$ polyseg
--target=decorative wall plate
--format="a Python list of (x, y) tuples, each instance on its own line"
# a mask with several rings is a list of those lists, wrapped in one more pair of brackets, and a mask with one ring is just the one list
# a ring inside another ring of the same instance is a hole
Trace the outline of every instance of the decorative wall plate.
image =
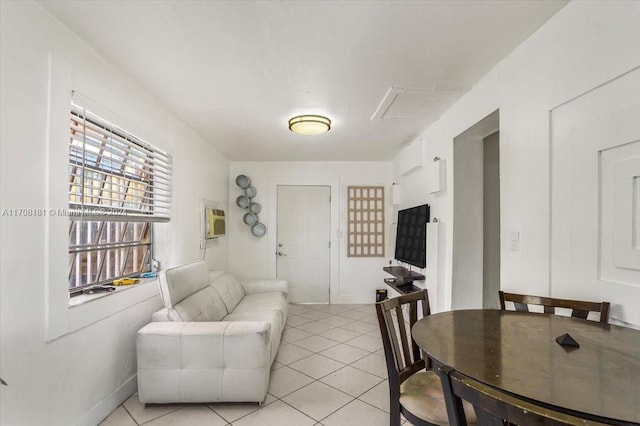
[(250, 198), (256, 197), (257, 191), (254, 187), (250, 186), (244, 189), (244, 191), (245, 195)]
[(250, 202), (249, 198), (248, 197), (244, 195), (241, 195), (236, 198), (236, 203), (239, 207), (243, 208), (247, 208), (249, 206)]
[(235, 180), (237, 185), (242, 188), (246, 188), (250, 186), (251, 182), (249, 177), (245, 175), (238, 175)]
[(247, 213), (245, 213), (243, 217), (243, 222), (248, 225), (251, 226), (257, 223), (258, 219), (257, 215), (253, 213), (249, 212)]
[(255, 202), (251, 202), (248, 208), (250, 212), (257, 214), (261, 211), (261, 207), (260, 203)]
[(266, 231), (266, 227), (264, 224), (257, 222), (259, 223), (254, 224), (251, 229), (252, 234), (257, 237), (261, 237), (265, 235)]

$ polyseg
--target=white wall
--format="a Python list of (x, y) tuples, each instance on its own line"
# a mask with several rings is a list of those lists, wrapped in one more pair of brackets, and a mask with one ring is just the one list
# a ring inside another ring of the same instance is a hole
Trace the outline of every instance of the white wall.
[[(196, 260), (203, 255), (199, 247), (199, 198), (217, 200), (227, 209), (229, 162), (122, 73), (100, 57), (88, 46), (46, 13), (38, 4), (30, 2), (1, 2), (0, 68), (1, 72), (0, 136), (1, 164), (0, 209), (66, 207), (68, 108), (71, 89), (77, 90), (101, 107), (106, 114), (131, 132), (168, 151), (174, 156), (173, 221), (156, 227), (154, 234), (158, 243), (156, 255), (165, 266)], [(69, 307), (65, 272), (67, 263), (66, 216), (1, 216), (0, 297), (0, 375), (10, 386), (0, 386), (0, 423), (8, 425), (55, 425), (96, 424), (136, 390), (135, 333), (161, 305), (155, 280), (78, 306)], [(207, 259), (213, 267), (227, 267), (227, 239), (223, 238), (207, 249)]]
[[(640, 24), (640, 2), (572, 2), (553, 17), (539, 30), (504, 59), (435, 123), (423, 133), (425, 162), (436, 155), (449, 160), (453, 157), (453, 139), (494, 110), (500, 109), (501, 249), (501, 285), (503, 289), (544, 295), (549, 293), (549, 227), (550, 221), (549, 188), (549, 114), (551, 109), (640, 65)], [(402, 202), (407, 205), (429, 202), (432, 207), (432, 215), (440, 218), (447, 225), (446, 258), (440, 266), (446, 269), (444, 282), (440, 283), (439, 311), (451, 307), (451, 259), (453, 207), (452, 183), (454, 165), (448, 162), (447, 190), (434, 196), (424, 190), (426, 170), (419, 170), (405, 177), (396, 177), (405, 194), (413, 194)], [(508, 234), (513, 231), (520, 232), (520, 251), (509, 251)], [(614, 309), (613, 321), (626, 321), (621, 309)], [(610, 298), (605, 289), (601, 290), (602, 301)], [(627, 304), (628, 300), (610, 300), (614, 304)]]
[(500, 308), (498, 293), (500, 289), (500, 207), (499, 150), (499, 132), (495, 132), (483, 140), (483, 169), (484, 191), (483, 211), (483, 308)]
[(174, 211), (172, 221), (170, 225), (172, 238), (169, 253), (169, 267), (204, 258), (210, 269), (226, 269), (228, 265), (228, 236), (223, 236), (213, 240), (208, 240), (206, 250), (201, 250), (199, 245), (201, 232), (200, 199), (217, 202), (228, 213), (229, 183), (229, 161), (185, 125), (184, 129), (187, 133), (183, 136), (176, 138), (176, 155), (174, 159), (176, 166), (174, 182), (173, 201)]
[[(229, 236), (229, 268), (243, 277), (276, 276), (275, 263), (276, 242), (275, 215), (275, 191), (278, 184), (300, 185), (313, 184), (331, 185), (332, 197), (331, 303), (371, 303), (375, 301), (375, 288), (385, 288), (383, 278), (389, 276), (381, 270), (394, 255), (388, 248), (390, 225), (393, 221), (390, 196), (392, 166), (390, 162), (235, 162), (231, 163), (229, 201), (230, 206), (228, 222)], [(346, 256), (346, 188), (355, 185), (385, 186), (385, 217), (387, 250), (385, 257), (351, 258)], [(248, 175), (257, 191), (255, 200), (263, 206), (258, 218), (267, 225), (267, 236), (260, 238), (252, 236), (249, 228), (241, 221), (244, 210), (236, 206), (234, 199), (243, 192), (235, 184), (235, 177), (240, 174)]]
[(455, 164), (452, 191), (454, 195), (454, 218), (452, 260), (453, 265), (452, 274), (451, 309), (458, 309), (482, 308), (483, 280), (483, 174), (483, 146), (481, 138), (454, 138), (453, 161), (451, 163)]

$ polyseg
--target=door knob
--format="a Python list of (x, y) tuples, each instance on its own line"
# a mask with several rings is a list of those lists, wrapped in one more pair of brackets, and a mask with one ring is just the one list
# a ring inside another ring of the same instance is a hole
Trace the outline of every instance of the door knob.
[(278, 256), (287, 256), (287, 255), (283, 253), (280, 251), (277, 252)]

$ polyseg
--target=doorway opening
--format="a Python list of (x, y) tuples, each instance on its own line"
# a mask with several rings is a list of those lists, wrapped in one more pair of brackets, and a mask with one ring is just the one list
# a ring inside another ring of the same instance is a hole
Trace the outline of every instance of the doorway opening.
[(492, 113), (456, 137), (453, 142), (454, 201), (453, 256), (451, 309), (479, 308), (499, 308), (498, 292), (500, 288), (500, 158), (499, 109)]

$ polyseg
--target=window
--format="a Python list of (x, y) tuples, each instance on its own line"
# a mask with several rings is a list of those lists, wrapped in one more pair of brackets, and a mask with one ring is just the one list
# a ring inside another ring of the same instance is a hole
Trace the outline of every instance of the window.
[(136, 276), (151, 269), (153, 249), (152, 222), (169, 221), (171, 194), (171, 156), (153, 147), (127, 132), (72, 102), (70, 117), (69, 160), (69, 254), (68, 279), (70, 292), (75, 293), (90, 285), (109, 283), (117, 278)]

